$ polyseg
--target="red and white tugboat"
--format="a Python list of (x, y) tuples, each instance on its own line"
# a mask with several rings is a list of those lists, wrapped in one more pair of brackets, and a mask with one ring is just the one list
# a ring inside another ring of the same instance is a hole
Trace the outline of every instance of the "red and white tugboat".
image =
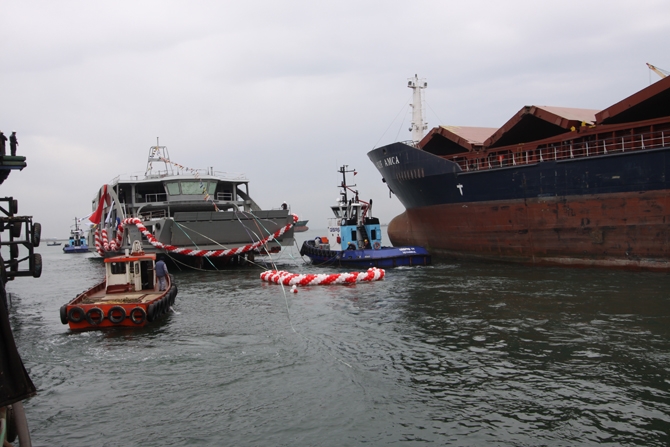
[(104, 259), (105, 267), (105, 280), (81, 294), (60, 309), (61, 322), (68, 325), (73, 330), (98, 329), (116, 327), (142, 327), (166, 314), (174, 302), (177, 292), (177, 288), (173, 281), (172, 275), (168, 275), (166, 290), (160, 290), (155, 268), (156, 254), (143, 252), (139, 243), (133, 243), (132, 252), (124, 255)]

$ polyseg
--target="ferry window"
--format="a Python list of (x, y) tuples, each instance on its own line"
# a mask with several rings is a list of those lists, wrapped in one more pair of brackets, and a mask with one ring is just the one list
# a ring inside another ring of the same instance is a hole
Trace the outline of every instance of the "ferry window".
[(182, 181), (181, 184), (182, 193), (185, 195), (196, 195), (203, 194), (203, 185), (198, 181), (188, 182)]
[(212, 181), (208, 182), (207, 183), (207, 190), (210, 195), (214, 195), (214, 194), (216, 191), (216, 186), (217, 186), (216, 182)]
[(180, 193), (179, 184), (178, 182), (174, 182), (172, 183), (167, 183), (167, 188), (168, 194), (173, 195), (179, 195)]

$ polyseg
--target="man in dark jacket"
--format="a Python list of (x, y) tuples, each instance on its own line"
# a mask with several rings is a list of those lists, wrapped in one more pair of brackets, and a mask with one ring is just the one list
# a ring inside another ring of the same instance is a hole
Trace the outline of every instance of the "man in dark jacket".
[(1, 130), (0, 133), (0, 156), (2, 156), (6, 155), (6, 144), (7, 138)]
[(12, 156), (16, 156), (17, 147), (18, 145), (18, 141), (16, 135), (16, 131), (13, 131), (11, 135), (10, 136), (10, 146), (11, 154)]
[(156, 273), (157, 278), (159, 282), (159, 290), (162, 291), (166, 290), (167, 286), (167, 279), (168, 271), (165, 263), (162, 258), (159, 258), (155, 265)]

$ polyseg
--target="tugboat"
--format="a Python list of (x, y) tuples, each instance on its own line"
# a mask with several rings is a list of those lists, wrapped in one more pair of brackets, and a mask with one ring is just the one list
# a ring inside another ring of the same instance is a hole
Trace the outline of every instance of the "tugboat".
[[(358, 191), (351, 188), (357, 185), (347, 185), (346, 174), (356, 170), (347, 170), (348, 165), (344, 165), (338, 171), (342, 176), (340, 196), (337, 203), (331, 207), (335, 217), (328, 219), (328, 227), (329, 235), (305, 241), (301, 247), (300, 254), (309, 257), (315, 265), (358, 267), (372, 267), (385, 268), (401, 266), (427, 265), (431, 263), (431, 257), (425, 248), (417, 246), (397, 247), (383, 247), (381, 229), (379, 219), (371, 216), (372, 200), (368, 202), (359, 199)], [(348, 191), (354, 195), (352, 199), (348, 199)]]
[(166, 290), (159, 290), (155, 267), (156, 253), (143, 253), (140, 241), (134, 241), (131, 252), (121, 256), (105, 258), (105, 280), (81, 294), (60, 309), (60, 316), (62, 324), (69, 324), (70, 329), (75, 330), (98, 329), (114, 327), (125, 327), (138, 328), (156, 320), (167, 313), (174, 302), (177, 294), (177, 288), (171, 275), (168, 274)]
[(89, 251), (87, 242), (82, 229), (80, 229), (77, 218), (75, 218), (75, 224), (73, 229), (71, 229), (69, 240), (63, 248), (64, 253), (86, 253)]

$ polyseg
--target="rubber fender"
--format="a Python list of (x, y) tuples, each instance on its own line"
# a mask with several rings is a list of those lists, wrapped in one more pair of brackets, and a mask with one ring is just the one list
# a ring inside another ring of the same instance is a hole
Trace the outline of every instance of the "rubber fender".
[(147, 313), (146, 312), (143, 308), (138, 306), (138, 307), (133, 308), (129, 313), (132, 322), (139, 325), (140, 324), (144, 323), (147, 317)]
[(156, 312), (156, 303), (152, 303), (148, 306), (147, 313), (147, 321), (150, 322), (154, 321)]
[[(111, 308), (110, 308), (108, 312), (108, 318), (112, 323), (117, 324), (121, 323), (125, 320), (126, 316), (126, 312), (124, 308), (120, 306), (115, 306)], [(115, 317), (115, 313), (119, 313), (119, 315)]]
[(68, 322), (67, 304), (60, 307), (60, 319), (62, 323), (63, 324), (67, 324)]
[[(96, 307), (89, 309), (86, 313), (86, 319), (89, 324), (94, 325), (99, 325), (103, 321), (105, 317), (104, 312), (103, 310), (97, 307)], [(97, 312), (99, 315), (99, 319), (94, 316)]]
[(78, 323), (82, 321), (85, 317), (85, 313), (83, 309), (79, 307), (72, 307), (67, 314), (67, 317), (68, 321), (74, 323)]

